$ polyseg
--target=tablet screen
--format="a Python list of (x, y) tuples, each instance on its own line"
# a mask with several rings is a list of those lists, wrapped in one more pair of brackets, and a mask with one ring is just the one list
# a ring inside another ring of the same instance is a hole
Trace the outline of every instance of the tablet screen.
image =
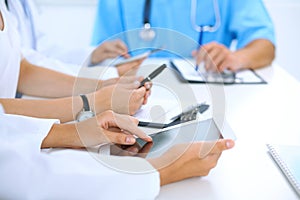
[[(151, 135), (153, 139), (153, 142), (147, 143), (142, 140), (138, 138), (136, 144), (132, 146), (111, 146), (111, 155), (131, 155), (130, 151), (134, 148), (138, 148), (140, 153), (132, 153), (133, 156), (139, 156), (149, 158), (153, 158), (158, 157), (169, 149), (176, 144), (182, 144), (189, 143), (195, 141), (215, 141), (221, 138), (228, 138), (235, 139), (234, 135), (228, 124), (224, 125), (225, 129), (221, 132), (212, 118), (204, 121), (196, 121), (193, 123), (177, 127)], [(224, 132), (225, 134), (221, 133)]]

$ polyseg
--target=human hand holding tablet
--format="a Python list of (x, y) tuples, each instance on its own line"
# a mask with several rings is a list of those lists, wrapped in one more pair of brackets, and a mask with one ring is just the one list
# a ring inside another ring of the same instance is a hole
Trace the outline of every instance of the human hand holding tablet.
[[(179, 144), (188, 144), (192, 142), (206, 141), (211, 142), (216, 141), (220, 139), (229, 139), (236, 140), (236, 137), (233, 131), (227, 122), (225, 120), (222, 128), (217, 124), (214, 119), (209, 119), (202, 121), (194, 121), (183, 124), (179, 124), (174, 126), (158, 130), (149, 134), (153, 140), (150, 147), (145, 149), (148, 150), (141, 153), (143, 153), (142, 157), (151, 158), (155, 158), (160, 156), (173, 146)], [(138, 138), (137, 137), (135, 146), (138, 145), (142, 150), (144, 146), (149, 144)], [(114, 151), (110, 151), (111, 155), (116, 155)], [(126, 146), (125, 151), (130, 146)], [(141, 152), (139, 151), (135, 156)]]

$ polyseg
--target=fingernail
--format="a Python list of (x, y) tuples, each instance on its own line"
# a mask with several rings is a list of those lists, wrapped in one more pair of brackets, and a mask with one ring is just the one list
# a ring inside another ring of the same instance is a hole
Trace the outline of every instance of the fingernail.
[(137, 86), (139, 86), (141, 83), (140, 82), (136, 80), (135, 82), (134, 80), (134, 84)]
[(138, 153), (139, 151), (139, 149), (135, 147), (132, 149), (132, 153)]
[(150, 89), (151, 87), (149, 83), (146, 83), (145, 85), (146, 89)]
[(126, 137), (125, 143), (126, 142), (127, 144), (131, 144), (135, 143), (135, 139), (131, 137)]
[(233, 141), (229, 140), (227, 141), (226, 142), (226, 147), (229, 149), (233, 147), (234, 145)]
[(152, 137), (148, 136), (147, 137), (148, 141), (152, 141)]

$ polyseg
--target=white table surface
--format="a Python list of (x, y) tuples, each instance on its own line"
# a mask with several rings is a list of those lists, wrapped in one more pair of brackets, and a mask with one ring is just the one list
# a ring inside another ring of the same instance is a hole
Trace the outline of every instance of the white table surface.
[[(224, 152), (217, 165), (207, 177), (198, 178), (194, 178), (171, 184), (162, 187), (158, 199), (234, 199), (279, 199), (290, 200), (299, 198), (267, 152), (266, 143), (300, 145), (300, 118), (298, 117), (300, 112), (300, 84), (284, 70), (275, 64), (273, 66), (256, 71), (269, 83), (264, 85), (230, 85), (224, 86), (226, 111), (225, 116), (237, 137), (235, 149)], [(206, 86), (199, 84), (190, 84), (199, 102), (203, 101)], [(171, 83), (178, 78), (170, 73), (167, 75), (160, 75), (154, 80), (158, 82)], [(98, 73), (92, 73), (100, 69), (92, 68), (81, 74), (81, 76), (94, 76)], [(145, 67), (140, 70), (139, 74), (147, 75), (154, 69), (149, 67)], [(146, 61), (145, 66), (153, 62)], [(163, 61), (155, 61), (155, 63), (159, 63)]]
[[(298, 82), (277, 65), (258, 72), (269, 81), (267, 85), (239, 85), (225, 86), (226, 106), (226, 117), (237, 137), (235, 148), (230, 151), (224, 152), (218, 163), (217, 167), (206, 177), (202, 178), (194, 178), (162, 187), (160, 194), (158, 199), (258, 199), (299, 199), (283, 175), (277, 167), (267, 152), (265, 143), (290, 144), (300, 144), (300, 129), (299, 125), (300, 121), (299, 115), (300, 111), (300, 87)], [(201, 90), (199, 85), (193, 85), (194, 91)]]

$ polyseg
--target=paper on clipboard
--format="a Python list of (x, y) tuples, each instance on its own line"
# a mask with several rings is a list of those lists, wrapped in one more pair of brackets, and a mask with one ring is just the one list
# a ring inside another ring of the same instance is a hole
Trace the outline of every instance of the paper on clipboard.
[(188, 82), (195, 83), (211, 83), (232, 84), (264, 84), (267, 82), (254, 71), (249, 69), (237, 72), (232, 77), (222, 74), (218, 73), (206, 72), (204, 68), (204, 64), (200, 65), (198, 73), (195, 69), (195, 63), (196, 62), (187, 60), (181, 59), (173, 59), (175, 60), (171, 60), (171, 65), (179, 72), (183, 79), (187, 80)]

